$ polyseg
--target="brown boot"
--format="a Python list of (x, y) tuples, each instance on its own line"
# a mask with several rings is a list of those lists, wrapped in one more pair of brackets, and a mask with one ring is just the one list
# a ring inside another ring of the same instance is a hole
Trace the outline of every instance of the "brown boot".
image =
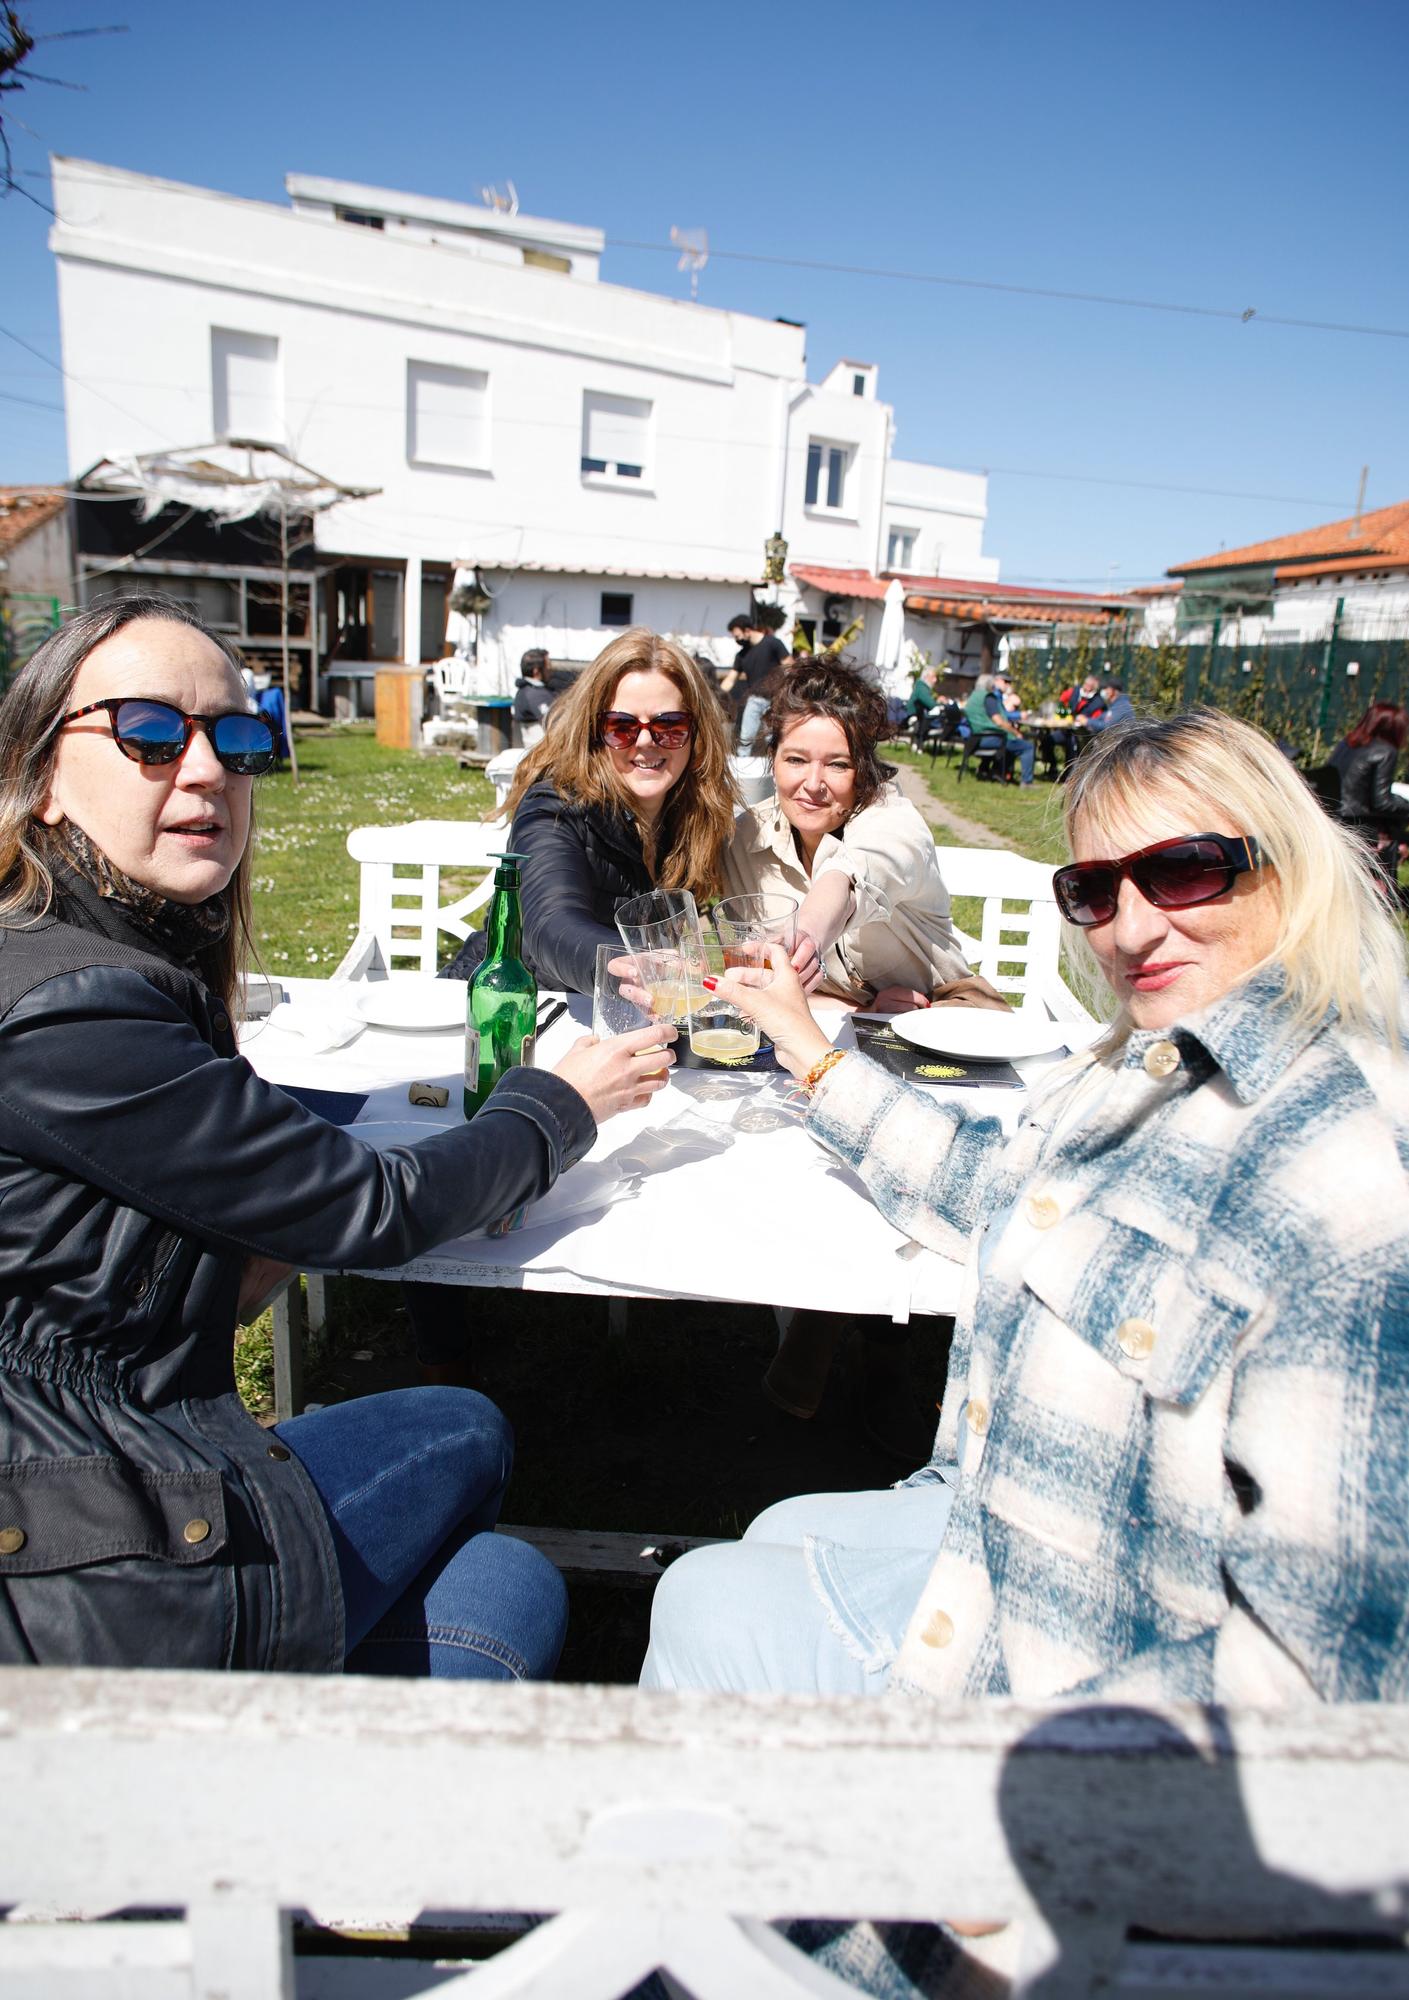
[(811, 1419), (820, 1405), (837, 1349), (848, 1324), (841, 1314), (802, 1310), (796, 1312), (761, 1383), (765, 1394), (778, 1407), (797, 1418)]

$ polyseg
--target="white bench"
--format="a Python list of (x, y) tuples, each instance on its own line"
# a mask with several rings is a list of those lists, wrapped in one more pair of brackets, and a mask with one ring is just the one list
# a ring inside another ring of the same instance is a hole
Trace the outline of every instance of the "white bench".
[[(947, 1709), (926, 1702), (643, 1695), (628, 1689), (283, 1677), (0, 1670), (0, 1956), (4, 2000), (316, 2000), (470, 1995), (475, 2000), (616, 2000), (659, 1965), (695, 2000), (784, 2000), (855, 1992), (794, 1951), (770, 1924), (790, 1915), (927, 1921), (939, 1914), (1014, 1922), (1019, 1994), (1036, 1996), (1385, 1995), (1409, 1992), (1405, 1952), (1124, 1943), (1129, 1924), (1183, 1936), (1262, 1939), (1344, 1932), (1403, 1941), (1409, 1863), (1409, 1708), (1320, 1708), (1278, 1718), (1175, 1706), (1157, 1713), (995, 1703)], [(291, 1912), (361, 1931), (467, 1928), (469, 1912), (489, 1912), (507, 1948), (476, 1969), (396, 1960), (373, 1944), (362, 1960), (291, 1954)], [(551, 1920), (521, 1935), (504, 1913), (549, 1913)]]

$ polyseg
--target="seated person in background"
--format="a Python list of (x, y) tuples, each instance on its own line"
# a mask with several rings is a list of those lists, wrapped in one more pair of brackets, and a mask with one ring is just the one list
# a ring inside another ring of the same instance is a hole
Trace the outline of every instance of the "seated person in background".
[(1409, 731), (1409, 713), (1401, 705), (1375, 700), (1327, 760), (1339, 772), (1341, 784), (1339, 810), (1341, 818), (1362, 831), (1378, 849), (1386, 851), (1392, 875), (1397, 871), (1398, 847), (1409, 829), (1409, 806), (1392, 791), (1396, 771)]
[(800, 898), (799, 929), (814, 941), (823, 972), (820, 990), (866, 1006), (895, 1010), (926, 1006), (936, 997), (1005, 1004), (970, 973), (955, 940), (948, 896), (939, 871), (933, 833), (876, 753), (887, 727), (884, 698), (856, 669), (840, 663), (800, 662), (786, 674), (766, 714), (765, 733), (777, 795), (741, 813), (723, 862), (729, 893), (786, 893)]
[[(702, 904), (724, 891), (722, 855), (732, 833), (737, 798), (730, 772), (727, 727), (714, 690), (694, 660), (677, 643), (637, 627), (616, 637), (557, 701), (550, 734), (522, 759), (506, 804), (513, 823), (508, 846), (524, 856), (522, 897), (524, 956), (540, 985), (591, 994), (597, 944), (621, 942), (613, 920), (617, 903), (653, 887), (689, 889)], [(467, 976), (478, 957), (466, 947), (459, 976)]]
[(541, 648), (529, 648), (522, 654), (512, 707), (512, 718), (520, 724), (522, 740), (526, 747), (531, 747), (541, 740), (548, 711), (556, 698), (548, 683), (550, 669), (548, 652)]
[(863, 1179), (897, 1228), (968, 1266), (932, 1462), (898, 1489), (786, 1500), (757, 1519), (741, 1542), (689, 1553), (657, 1585), (644, 1686), (1075, 1700), (1183, 1700), (1244, 1706), (1409, 1699), (1409, 1524), (1400, 1472), (1409, 1457), (1409, 1090), (1404, 940), (1362, 844), (1328, 817), (1273, 743), (1247, 724), (1207, 711), (1112, 730), (1073, 767), (1064, 809), (1074, 864), (1056, 871), (1057, 901), (1110, 988), (1116, 1014), (1102, 1041), (1042, 1078), (1011, 1141), (995, 1120), (896, 1080), (859, 1053), (833, 1050), (779, 954), (770, 986), (730, 972), (723, 982), (809, 1093), (808, 1129)]
[(660, 1024), (607, 1045), (580, 1040), (553, 1072), (513, 1069), (474, 1121), (380, 1153), (259, 1078), (238, 1054), (232, 1024), (249, 943), (251, 810), (255, 777), (273, 765), (273, 733), (252, 710), (233, 647), (170, 598), (109, 598), (72, 618), (18, 671), (0, 709), (0, 1455), (5, 1475), (0, 1544), (0, 1664), (377, 1673), (508, 1679), (552, 1674), (567, 1610), (560, 1576), (538, 1552), (492, 1533), (512, 1464), (512, 1434), (494, 1405), (465, 1390), (416, 1389), (349, 1400), (263, 1430), (241, 1405), (231, 1369), (237, 1314), (263, 1300), (291, 1268), (394, 1267), (543, 1193), (593, 1142), (598, 1122), (661, 1088)]
[(1123, 690), (1121, 682), (1113, 678), (1103, 680), (1099, 693), (1104, 706), (1100, 711), (1089, 710), (1074, 718), (1074, 728), (1101, 733), (1133, 718), (1135, 714), (1133, 703)]
[(925, 664), (915, 678), (906, 712), (916, 745), (923, 743), (932, 725), (937, 704), (936, 688), (937, 676), (933, 665)]
[(996, 746), (1003, 751), (1002, 768), (1005, 773), (1010, 759), (1015, 755), (1019, 761), (1022, 786), (1030, 786), (1034, 781), (1035, 745), (1023, 737), (1005, 709), (1004, 698), (1011, 685), (1004, 674), (980, 674), (965, 707), (965, 715), (972, 729), (975, 750)]
[(1100, 682), (1096, 672), (1088, 672), (1078, 686), (1074, 685), (1059, 691), (1057, 698), (1058, 705), (1074, 718), (1100, 713), (1106, 705), (1100, 691)]

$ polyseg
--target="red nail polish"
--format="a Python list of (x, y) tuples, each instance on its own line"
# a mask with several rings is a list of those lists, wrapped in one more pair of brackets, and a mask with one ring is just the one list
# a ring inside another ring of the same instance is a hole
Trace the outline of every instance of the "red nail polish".
[(702, 978), (701, 983), (705, 990), (712, 992), (716, 990), (719, 982), (716, 977), (706, 975)]

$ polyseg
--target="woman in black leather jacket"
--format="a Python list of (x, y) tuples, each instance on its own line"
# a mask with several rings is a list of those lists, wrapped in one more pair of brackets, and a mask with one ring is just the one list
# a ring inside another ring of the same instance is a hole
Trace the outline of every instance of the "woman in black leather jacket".
[(591, 993), (596, 946), (620, 941), (614, 923), (615, 905), (654, 886), (690, 889), (700, 901), (723, 893), (722, 856), (733, 831), (737, 797), (730, 773), (727, 724), (717, 696), (695, 661), (672, 641), (635, 627), (611, 642), (553, 707), (545, 740), (522, 759), (509, 800), (512, 849), (523, 855), (524, 954), (541, 985)]
[(1401, 838), (1409, 815), (1409, 808), (1392, 790), (1396, 769), (1409, 733), (1409, 711), (1391, 702), (1374, 701), (1328, 759), (1341, 777), (1340, 816), (1364, 829), (1392, 833)]
[(273, 763), (270, 731), (250, 710), (234, 652), (174, 602), (150, 598), (113, 600), (75, 617), (22, 668), (0, 708), (0, 1662), (529, 1676), (551, 1673), (565, 1624), (560, 1578), (532, 1549), (491, 1534), (513, 1455), (507, 1427), (491, 1403), (462, 1389), (418, 1389), (330, 1408), (266, 1432), (240, 1406), (231, 1374), (235, 1317), (288, 1267), (394, 1266), (541, 1193), (592, 1143), (597, 1121), (660, 1088), (659, 1027), (609, 1044), (579, 1042), (554, 1073), (513, 1070), (472, 1125), (379, 1155), (259, 1079), (236, 1053), (232, 1004), (248, 931), (248, 850), (254, 775)]

